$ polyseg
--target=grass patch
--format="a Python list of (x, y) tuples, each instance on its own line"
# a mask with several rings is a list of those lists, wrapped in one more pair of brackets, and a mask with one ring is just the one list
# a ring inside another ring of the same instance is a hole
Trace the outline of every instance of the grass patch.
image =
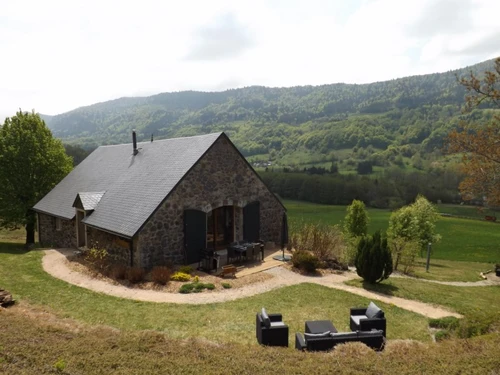
[(500, 287), (496, 286), (470, 287), (463, 287), (444, 285), (407, 279), (395, 278), (390, 278), (378, 284), (369, 284), (365, 283), (361, 280), (352, 280), (346, 283), (346, 284), (394, 296), (445, 306), (471, 319), (476, 317), (488, 319), (493, 316), (495, 321), (500, 321), (500, 316), (497, 311), (500, 311)]
[(194, 339), (181, 340), (172, 338), (162, 333), (148, 331), (144, 332), (118, 331), (103, 327), (80, 327), (73, 329), (70, 321), (59, 325), (51, 318), (43, 319), (24, 316), (19, 310), (11, 309), (0, 313), (0, 373), (11, 374), (56, 374), (55, 364), (60, 363), (63, 368), (61, 373), (74, 374), (259, 374), (265, 375), (278, 373), (293, 374), (374, 374), (493, 374), (500, 366), (498, 351), (500, 344), (500, 335), (493, 335), (487, 339), (457, 340), (447, 340), (438, 344), (430, 343), (426, 344), (390, 341), (383, 352), (377, 353), (360, 344), (350, 344), (337, 347), (333, 352), (308, 354), (290, 349), (260, 347), (256, 345), (250, 347), (237, 343), (218, 344), (211, 341)]
[(435, 259), (431, 258), (429, 272), (425, 271), (426, 262), (426, 258), (417, 258), (412, 275), (424, 279), (440, 281), (461, 281), (468, 282), (481, 281), (480, 273), (483, 272), (494, 269), (494, 264), (489, 263), (469, 262), (465, 262), (446, 260)]
[[(498, 243), (500, 243), (500, 225), (496, 223), (458, 218), (443, 217), (436, 224), (436, 232), (442, 235), (442, 240), (433, 246), (432, 259), (471, 262), (493, 263), (500, 262), (500, 255), (498, 249)], [(335, 206), (285, 200), (284, 203), (287, 208), (291, 227), (301, 221), (312, 223), (318, 222), (330, 225), (340, 224), (344, 220), (346, 212), (346, 206)], [(387, 210), (368, 208), (370, 220), (368, 232), (373, 233), (377, 230), (387, 231), (388, 223), (391, 212)], [(440, 209), (447, 205), (439, 205)]]
[[(302, 284), (279, 289), (256, 296), (224, 303), (200, 305), (161, 304), (122, 299), (97, 293), (64, 282), (47, 275), (41, 267), (42, 251), (33, 251), (27, 253), (12, 251), (8, 253), (0, 253), (0, 285), (10, 291), (18, 301), (47, 307), (59, 316), (68, 317), (92, 324), (103, 324), (127, 330), (154, 330), (167, 332), (170, 337), (185, 338), (196, 337), (219, 342), (239, 342), (243, 344), (255, 344), (255, 314), (264, 306), (271, 312), (281, 312), (284, 316), (284, 321), (290, 326), (290, 342), (293, 342), (295, 332), (303, 332), (305, 320), (324, 319), (331, 319), (340, 331), (349, 330), (349, 307), (368, 305), (369, 300), (349, 293), (331, 289), (314, 284)], [(427, 321), (424, 317), (390, 305), (381, 304), (391, 322), (388, 334), (390, 338), (413, 339), (424, 341), (430, 340), (427, 330)]]

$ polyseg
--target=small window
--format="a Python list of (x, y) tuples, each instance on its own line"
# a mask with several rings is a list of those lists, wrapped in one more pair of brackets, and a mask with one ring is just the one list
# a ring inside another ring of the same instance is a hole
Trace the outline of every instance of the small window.
[(62, 230), (62, 226), (61, 219), (57, 217), (56, 216), (55, 223), (56, 231), (60, 231)]

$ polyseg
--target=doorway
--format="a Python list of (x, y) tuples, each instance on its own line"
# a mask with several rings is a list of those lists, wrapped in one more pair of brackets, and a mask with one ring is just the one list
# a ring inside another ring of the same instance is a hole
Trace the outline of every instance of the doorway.
[(87, 246), (86, 245), (86, 241), (85, 224), (81, 221), (85, 218), (85, 214), (83, 211), (77, 210), (76, 211), (76, 217), (77, 237), (77, 246), (78, 248)]
[(217, 250), (226, 248), (230, 243), (234, 242), (234, 206), (223, 206), (210, 211), (207, 215), (207, 246)]

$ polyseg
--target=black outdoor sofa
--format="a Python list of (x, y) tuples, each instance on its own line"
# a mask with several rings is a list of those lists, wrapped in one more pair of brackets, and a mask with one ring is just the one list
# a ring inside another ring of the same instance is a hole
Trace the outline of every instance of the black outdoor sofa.
[(336, 345), (351, 342), (361, 342), (378, 351), (382, 350), (385, 344), (385, 339), (381, 330), (374, 330), (370, 331), (338, 332), (340, 333), (327, 332), (320, 334), (296, 333), (295, 340), (295, 348), (299, 350), (316, 351), (325, 351), (333, 349)]

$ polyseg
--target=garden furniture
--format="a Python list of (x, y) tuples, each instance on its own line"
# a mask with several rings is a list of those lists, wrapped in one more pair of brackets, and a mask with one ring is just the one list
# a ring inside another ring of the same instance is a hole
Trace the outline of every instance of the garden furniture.
[(385, 338), (382, 330), (373, 330), (369, 331), (339, 332), (332, 332), (328, 331), (321, 333), (304, 333), (304, 336), (300, 333), (296, 333), (295, 340), (295, 347), (297, 350), (308, 351), (325, 351), (333, 349), (336, 345), (351, 342), (361, 342), (369, 347), (378, 351), (383, 350), (385, 343)]
[(352, 331), (370, 331), (373, 329), (382, 330), (385, 338), (386, 336), (386, 319), (383, 311), (376, 305), (372, 301), (367, 308), (350, 308), (350, 327)]
[(288, 347), (289, 328), (282, 320), (282, 314), (268, 314), (263, 307), (261, 312), (256, 314), (256, 335), (258, 343), (262, 345)]

